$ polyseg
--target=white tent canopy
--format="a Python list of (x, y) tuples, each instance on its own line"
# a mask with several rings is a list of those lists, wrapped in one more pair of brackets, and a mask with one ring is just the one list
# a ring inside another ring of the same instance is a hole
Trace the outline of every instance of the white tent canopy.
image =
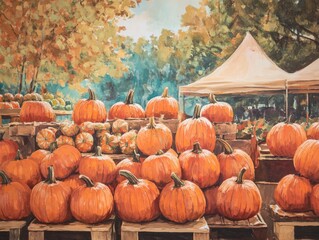
[(249, 32), (247, 32), (245, 38), (233, 54), (220, 66), (210, 74), (188, 85), (179, 87), (180, 95), (205, 95), (212, 93), (220, 95), (223, 94), (254, 94), (284, 92), (286, 87), (286, 80), (288, 79), (290, 74), (278, 67), (266, 54)]

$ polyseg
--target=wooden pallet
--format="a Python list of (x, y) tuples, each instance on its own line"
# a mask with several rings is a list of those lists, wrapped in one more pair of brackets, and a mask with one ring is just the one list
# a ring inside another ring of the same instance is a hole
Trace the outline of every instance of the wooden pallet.
[(114, 218), (106, 221), (102, 223), (96, 224), (85, 224), (77, 221), (68, 223), (60, 224), (45, 224), (41, 223), (36, 220), (32, 221), (28, 228), (29, 234), (29, 240), (44, 240), (44, 236), (45, 232), (90, 232), (92, 240), (113, 240), (115, 236), (113, 229), (114, 225)]
[(270, 205), (270, 214), (274, 222), (274, 233), (277, 239), (280, 240), (291, 240), (295, 239), (295, 227), (319, 227), (319, 216), (316, 216), (312, 211), (299, 213), (292, 213), (283, 211), (278, 205)]
[(204, 217), (203, 217), (193, 222), (189, 222), (184, 224), (179, 224), (160, 218), (154, 221), (146, 223), (131, 223), (123, 221), (121, 228), (121, 240), (138, 240), (139, 238), (138, 234), (143, 232), (154, 233), (189, 233), (193, 235), (193, 240), (209, 240), (209, 228), (206, 221)]
[(212, 232), (212, 238), (214, 239), (218, 239), (218, 234), (219, 230), (224, 229), (247, 229), (251, 230), (254, 237), (258, 240), (267, 239), (267, 225), (260, 214), (257, 214), (256, 216), (249, 219), (248, 220), (234, 221), (229, 220), (219, 215), (209, 216), (206, 217), (206, 221)]
[(19, 240), (22, 238), (20, 238), (22, 230), (27, 224), (29, 222), (25, 221), (0, 221), (0, 232), (9, 232), (9, 240)]

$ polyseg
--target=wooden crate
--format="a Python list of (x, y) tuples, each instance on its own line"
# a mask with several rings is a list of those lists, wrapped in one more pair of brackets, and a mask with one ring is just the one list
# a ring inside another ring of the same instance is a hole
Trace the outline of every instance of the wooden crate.
[(237, 221), (232, 221), (225, 218), (219, 215), (209, 216), (206, 217), (206, 221), (212, 232), (212, 238), (214, 239), (218, 239), (218, 232), (223, 229), (249, 229), (257, 240), (267, 239), (267, 225), (260, 214), (257, 214), (256, 216), (247, 220)]
[(237, 124), (235, 123), (215, 123), (214, 126), (215, 132), (217, 137), (227, 140), (234, 140), (236, 139), (236, 135), (238, 130), (237, 129)]
[(193, 240), (209, 240), (209, 228), (205, 219), (206, 218), (201, 218), (196, 221), (183, 224), (179, 224), (160, 218), (154, 221), (146, 223), (131, 223), (123, 221), (121, 228), (121, 240), (138, 240), (139, 236), (138, 234), (143, 232), (154, 233), (189, 233), (193, 235)]
[(295, 227), (319, 227), (319, 216), (316, 216), (312, 211), (299, 213), (292, 213), (283, 211), (278, 205), (271, 205), (270, 208), (270, 213), (272, 218), (274, 222), (274, 231), (275, 237), (279, 240), (291, 240), (295, 239)]
[(114, 218), (106, 221), (102, 223), (96, 224), (85, 224), (77, 221), (68, 223), (60, 224), (47, 224), (41, 223), (36, 220), (32, 221), (28, 228), (29, 234), (29, 240), (44, 240), (44, 236), (45, 232), (90, 232), (91, 236), (91, 240), (114, 240), (115, 235), (114, 230)]
[(21, 238), (21, 234), (22, 230), (28, 223), (28, 221), (0, 221), (0, 232), (9, 232), (9, 240), (20, 240)]

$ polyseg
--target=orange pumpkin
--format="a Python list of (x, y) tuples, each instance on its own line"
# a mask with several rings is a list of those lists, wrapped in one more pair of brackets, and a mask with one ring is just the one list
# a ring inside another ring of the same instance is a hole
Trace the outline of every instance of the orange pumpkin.
[(319, 182), (319, 161), (318, 157), (319, 149), (319, 140), (317, 140), (309, 139), (299, 146), (294, 156), (293, 160), (294, 166), (297, 172), (298, 172), (303, 176), (308, 178), (315, 182)]
[(314, 139), (319, 140), (319, 122), (315, 122), (313, 123), (312, 123), (310, 127), (308, 129), (306, 133), (307, 133), (307, 138), (310, 139)]
[(10, 102), (14, 100), (14, 98), (13, 94), (9, 93), (5, 93), (3, 96), (3, 100), (6, 102)]
[(215, 99), (215, 95), (213, 94), (209, 94), (209, 99), (210, 103), (204, 106), (203, 107), (201, 111), (201, 116), (206, 118), (210, 121), (214, 123), (219, 123), (232, 122), (233, 120), (233, 111), (232, 106), (225, 102), (219, 102)]
[(293, 174), (289, 174), (280, 180), (274, 192), (274, 198), (279, 207), (285, 211), (292, 212), (300, 212), (309, 211), (311, 208), (310, 201), (310, 197), (312, 190), (312, 186), (308, 179)]
[(122, 170), (118, 173), (127, 179), (127, 180), (120, 183), (115, 190), (114, 198), (116, 209), (117, 214), (123, 221), (134, 222), (146, 222), (154, 220), (160, 216), (159, 203), (159, 196), (160, 194), (158, 189), (154, 183), (147, 180), (141, 179), (137, 179), (133, 174), (126, 170)]
[(111, 154), (115, 153), (119, 153), (120, 152), (120, 148), (119, 144), (120, 142), (120, 136), (116, 135), (112, 135), (108, 133), (106, 133), (100, 138), (100, 142), (101, 148), (103, 153)]
[(119, 147), (120, 145), (121, 151), (124, 154), (132, 155), (136, 148), (137, 148), (136, 143), (137, 134), (135, 130), (132, 130), (122, 135), (120, 138)]
[(128, 170), (138, 178), (141, 178), (141, 168), (140, 155), (138, 154), (134, 151), (133, 158), (132, 160), (127, 158), (119, 162), (116, 167), (116, 174), (115, 172), (116, 177), (116, 181), (118, 184), (126, 179), (118, 173), (121, 170)]
[(82, 123), (87, 121), (92, 122), (105, 122), (107, 116), (107, 112), (103, 102), (99, 100), (96, 100), (95, 93), (90, 89), (88, 89), (89, 94), (89, 98), (87, 99), (82, 99), (77, 102), (74, 106), (72, 117), (73, 121), (77, 124), (79, 125)]
[(18, 144), (12, 140), (7, 139), (3, 139), (4, 134), (5, 134), (4, 132), (0, 132), (0, 167), (3, 162), (8, 161), (12, 159), (16, 156), (18, 148)]
[(191, 181), (196, 184), (201, 188), (205, 188), (214, 185), (218, 181), (220, 173), (220, 165), (218, 160), (215, 154), (205, 149), (201, 149), (200, 145), (197, 141), (193, 146), (193, 150), (188, 150), (182, 153), (179, 157), (180, 164), (182, 169), (182, 173), (183, 179)]
[(240, 149), (232, 149), (232, 148), (225, 140), (221, 139), (216, 140), (222, 144), (224, 148), (224, 152), (222, 153), (221, 153), (217, 156), (220, 164), (220, 181), (223, 181), (227, 179), (237, 175), (240, 170), (244, 167), (245, 167), (247, 172), (246, 173), (244, 177), (245, 179), (254, 180), (255, 176), (255, 171), (253, 163), (251, 157), (245, 152)]
[(49, 166), (53, 166), (55, 170), (55, 174), (56, 178), (60, 179), (64, 179), (67, 177), (77, 169), (81, 158), (81, 154), (75, 147), (68, 145), (64, 145), (54, 150), (54, 146), (52, 149), (54, 151), (48, 155), (41, 161), (40, 168), (42, 176), (46, 178), (48, 175), (48, 168)]
[(125, 102), (118, 102), (116, 103), (110, 108), (108, 118), (111, 119), (119, 119), (138, 118), (143, 118), (145, 117), (145, 113), (143, 109), (139, 104), (133, 103), (134, 91), (134, 90), (130, 89), (127, 96)]
[(202, 148), (212, 151), (214, 150), (216, 137), (214, 128), (210, 121), (206, 118), (200, 116), (200, 111), (201, 105), (197, 103), (194, 110), (193, 118), (187, 119), (180, 123), (177, 130), (175, 140), (176, 149), (178, 153), (184, 152), (184, 151), (192, 149), (194, 142), (199, 142)]
[(4, 95), (0, 94), (0, 102), (3, 102), (4, 101), (3, 96)]
[(85, 183), (78, 177), (81, 175), (77, 174), (73, 174), (71, 175), (62, 181), (63, 183), (64, 184), (71, 188), (72, 190), (72, 191), (79, 187), (83, 185), (85, 185)]
[(113, 160), (109, 157), (101, 154), (101, 147), (98, 146), (95, 155), (91, 156), (82, 157), (79, 164), (79, 170), (80, 174), (85, 175), (92, 179), (93, 181), (108, 184), (112, 182), (115, 178), (115, 174), (116, 166)]
[(108, 122), (104, 122), (106, 123), (95, 123), (93, 124), (94, 128), (95, 131), (99, 131), (104, 130), (108, 132), (110, 132), (111, 128), (111, 124)]
[(60, 135), (62, 136), (59, 136), (56, 140), (58, 147), (62, 146), (63, 145), (68, 145), (75, 146), (75, 145), (74, 141), (72, 137), (67, 137), (69, 136)]
[(91, 122), (83, 122), (82, 124), (81, 122), (80, 128), (80, 132), (86, 132), (91, 134), (92, 136), (95, 132), (94, 124)]
[(85, 185), (78, 188), (73, 191), (71, 196), (70, 205), (71, 212), (75, 219), (81, 222), (89, 224), (94, 224), (103, 221), (107, 219), (112, 215), (113, 209), (113, 196), (111, 190), (105, 185), (99, 182), (93, 183), (87, 176), (81, 175), (80, 177), (85, 183)]
[(30, 207), (30, 198), (31, 190), (26, 184), (18, 182), (13, 181), (8, 177), (4, 171), (0, 171), (0, 178), (2, 179), (0, 182), (0, 220), (10, 221), (11, 219), (16, 221), (27, 217), (31, 214)]
[(62, 125), (61, 123), (60, 129), (63, 135), (70, 137), (72, 137), (76, 135), (79, 131), (79, 129), (78, 125), (77, 125), (73, 123), (63, 123)]
[(29, 156), (31, 157), (28, 157), (38, 163), (39, 167), (41, 162), (44, 158), (44, 157), (51, 153), (51, 152), (46, 150), (40, 149), (35, 151)]
[(10, 102), (10, 103), (13, 109), (19, 109), (20, 107), (20, 106), (19, 102), (13, 101)]
[(81, 152), (87, 152), (91, 151), (93, 146), (94, 142), (93, 136), (89, 133), (85, 132), (81, 132), (76, 136), (75, 143), (77, 149)]
[(319, 215), (319, 184), (318, 184), (313, 187), (310, 199), (311, 205), (312, 210), (313, 210), (316, 215)]
[(297, 149), (303, 142), (307, 140), (306, 132), (302, 126), (298, 124), (294, 123), (293, 124), (281, 122), (272, 127), (268, 133), (266, 139), (267, 145), (271, 153), (275, 156), (280, 156), (293, 157)]
[(10, 102), (0, 102), (0, 109), (12, 109), (13, 108)]
[(203, 193), (199, 187), (195, 184), (189, 181), (183, 181), (173, 172), (171, 175), (171, 177), (174, 181), (166, 185), (162, 191), (160, 197), (160, 201), (159, 203), (161, 212), (164, 217), (174, 222), (180, 223), (184, 223), (189, 221), (193, 221), (203, 216), (205, 212), (206, 202), (205, 197)]
[(178, 157), (178, 155), (174, 149), (170, 148), (166, 153), (169, 153), (176, 157)]
[(160, 188), (162, 188), (168, 183), (172, 181), (171, 177), (171, 173), (174, 172), (176, 173), (178, 177), (182, 177), (181, 167), (178, 158), (169, 153), (164, 153), (160, 150), (156, 155), (152, 155), (146, 158), (142, 164), (141, 171), (142, 178), (152, 181)]
[(21, 122), (35, 122), (33, 121), (40, 122), (51, 122), (55, 120), (55, 114), (51, 106), (48, 102), (32, 101), (28, 101), (23, 104), (20, 113), (20, 118)]
[(168, 96), (168, 87), (165, 87), (165, 88), (161, 96), (159, 96), (155, 97), (148, 101), (145, 111), (146, 117), (160, 117), (163, 115), (164, 119), (177, 119), (178, 117), (178, 112), (179, 106), (178, 102), (175, 98)]
[(139, 149), (143, 154), (148, 155), (156, 154), (159, 150), (166, 151), (170, 149), (172, 145), (172, 140), (173, 142), (171, 130), (163, 124), (158, 123), (157, 125), (155, 122), (154, 117), (151, 117), (150, 120), (149, 124), (147, 124), (147, 126), (141, 128), (138, 133), (137, 136), (136, 142)]
[(234, 177), (227, 179), (222, 183), (218, 189), (217, 198), (217, 205), (218, 213), (222, 216), (235, 221), (248, 219), (258, 214), (261, 208), (262, 202), (261, 196), (258, 188), (253, 181), (249, 180), (243, 180), (243, 176), (247, 168), (242, 168), (239, 173), (238, 177)]
[(213, 215), (218, 214), (217, 207), (217, 195), (219, 186), (213, 186), (208, 188), (207, 188), (203, 190), (203, 191), (206, 201), (205, 215)]
[(123, 134), (127, 132), (128, 132), (129, 126), (128, 127), (128, 122), (122, 119), (118, 119), (114, 121), (112, 125), (112, 133), (115, 134), (120, 133), (118, 134)]
[(37, 219), (39, 221), (43, 223), (63, 223), (70, 220), (72, 216), (70, 210), (69, 206), (71, 193), (71, 188), (67, 186), (61, 182), (56, 180), (54, 173), (54, 169), (51, 165), (47, 170), (48, 172), (48, 176), (46, 180), (39, 183), (32, 189), (30, 200), (30, 204), (31, 210), (33, 214)]
[(39, 131), (36, 136), (36, 141), (39, 148), (47, 150), (49, 149), (51, 144), (56, 141), (55, 133), (49, 129), (47, 128)]
[(1, 166), (1, 169), (6, 172), (7, 175), (14, 181), (21, 182), (27, 184), (31, 189), (35, 185), (41, 181), (41, 176), (39, 166), (35, 161), (29, 158), (24, 159), (21, 155), (19, 150), (18, 149), (16, 159), (14, 160), (4, 162)]
[(17, 93), (16, 95), (15, 93), (14, 100), (14, 101), (18, 102), (20, 106), (22, 105), (23, 101), (23, 95), (19, 93)]

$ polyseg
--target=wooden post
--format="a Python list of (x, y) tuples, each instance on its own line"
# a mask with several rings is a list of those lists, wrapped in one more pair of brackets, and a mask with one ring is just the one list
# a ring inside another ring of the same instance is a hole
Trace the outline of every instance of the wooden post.
[(286, 95), (285, 93), (285, 98), (286, 112), (286, 119), (288, 119), (289, 115), (289, 111), (288, 96), (288, 80), (286, 80), (285, 85)]
[(309, 121), (309, 95), (310, 94), (306, 93), (306, 121), (307, 125)]

